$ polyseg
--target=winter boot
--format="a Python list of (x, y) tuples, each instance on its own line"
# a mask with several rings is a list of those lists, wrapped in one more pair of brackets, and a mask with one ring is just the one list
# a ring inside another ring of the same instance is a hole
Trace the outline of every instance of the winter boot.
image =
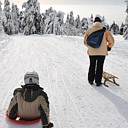
[(52, 128), (54, 126), (53, 123), (50, 122), (48, 126), (43, 126), (43, 128)]
[(96, 83), (96, 86), (101, 86), (101, 83)]

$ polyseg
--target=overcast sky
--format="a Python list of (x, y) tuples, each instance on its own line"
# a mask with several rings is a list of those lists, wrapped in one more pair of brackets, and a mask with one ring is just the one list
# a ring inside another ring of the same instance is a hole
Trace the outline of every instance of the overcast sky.
[[(116, 5), (120, 5), (124, 4), (124, 1), (126, 0), (37, 0), (41, 3), (39, 4), (103, 4)], [(21, 4), (26, 1), (28, 0), (8, 0), (12, 3), (19, 4)], [(5, 0), (1, 0), (2, 2)]]

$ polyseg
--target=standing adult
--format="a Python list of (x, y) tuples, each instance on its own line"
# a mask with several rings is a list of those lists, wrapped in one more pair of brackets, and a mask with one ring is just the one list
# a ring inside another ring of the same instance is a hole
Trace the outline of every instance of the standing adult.
[(107, 54), (108, 56), (108, 51), (110, 51), (114, 43), (114, 39), (112, 35), (109, 31), (109, 30), (106, 29), (104, 33), (103, 38), (101, 44), (99, 48), (94, 48), (88, 45), (87, 43), (87, 39), (90, 34), (98, 30), (103, 29), (103, 26), (102, 21), (99, 17), (95, 17), (94, 23), (93, 23), (92, 27), (87, 30), (84, 38), (84, 44), (87, 46), (88, 50), (87, 52), (89, 56), (90, 62), (90, 64), (88, 74), (88, 82), (92, 85), (95, 79), (96, 86), (100, 86), (101, 84), (103, 69), (104, 61)]

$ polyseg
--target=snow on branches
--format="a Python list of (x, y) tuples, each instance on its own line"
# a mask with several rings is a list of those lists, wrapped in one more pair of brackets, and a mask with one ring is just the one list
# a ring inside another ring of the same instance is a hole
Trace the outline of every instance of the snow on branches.
[(2, 10), (1, 6), (2, 4), (0, 0), (0, 34), (1, 34), (3, 30), (2, 21)]
[[(3, 21), (1, 21), (1, 14), (0, 17), (0, 22), (2, 26), (0, 26), (0, 30), (3, 27), (5, 33), (9, 35), (15, 34), (22, 33), (26, 35), (37, 34), (51, 34), (60, 35), (79, 36), (84, 35), (88, 28), (92, 26), (93, 22), (93, 15), (92, 13), (90, 18), (83, 18), (81, 20), (79, 15), (75, 18), (72, 10), (68, 15), (67, 13), (67, 18), (64, 23), (64, 17), (65, 13), (60, 11), (58, 12), (51, 7), (48, 9), (43, 13), (40, 12), (40, 2), (39, 4), (38, 0), (28, 0), (22, 4), (22, 11), (19, 11), (18, 7), (14, 4), (10, 5), (10, 4), (9, 0), (5, 0), (4, 2), (3, 17)], [(106, 21), (105, 20), (103, 16), (103, 20), (104, 26), (108, 28), (108, 24), (104, 22)], [(1, 3), (0, 6), (0, 10), (2, 10), (1, 7)]]
[(128, 3), (127, 1), (127, 6), (126, 11), (127, 15), (125, 20), (125, 24), (123, 30), (123, 36), (125, 40), (128, 40)]
[[(14, 4), (10, 5), (10, 4), (9, 0), (5, 0), (4, 2), (3, 17), (2, 25), (5, 33), (9, 35), (21, 33), (24, 33), (25, 35), (36, 34), (45, 34), (68, 35), (72, 35), (70, 36), (76, 35), (80, 35), (85, 34), (89, 24), (89, 20), (87, 18), (83, 18), (81, 21), (79, 14), (75, 19), (73, 15), (73, 11), (72, 10), (68, 16), (67, 14), (67, 19), (65, 23), (64, 22), (64, 15), (65, 13), (60, 11), (58, 12), (51, 7), (52, 8), (47, 9), (44, 13), (40, 13), (40, 2), (39, 4), (38, 0), (27, 0), (27, 2), (24, 2), (22, 6), (23, 11), (19, 11), (18, 7)], [(0, 6), (1, 8), (1, 3)]]

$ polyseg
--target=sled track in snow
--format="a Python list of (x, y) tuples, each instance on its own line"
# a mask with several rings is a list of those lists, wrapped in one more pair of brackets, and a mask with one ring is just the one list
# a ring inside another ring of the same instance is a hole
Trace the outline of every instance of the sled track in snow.
[[(65, 80), (64, 79), (62, 75), (62, 82), (64, 86), (64, 89), (68, 95), (68, 99), (69, 99), (71, 100), (67, 102), (71, 102), (73, 106), (73, 110), (74, 108), (76, 112), (82, 122), (81, 125), (84, 123), (84, 120), (79, 109), (75, 103), (72, 96), (69, 91), (67, 87), (66, 86)], [(48, 61), (44, 52), (40, 52), (42, 53), (40, 54), (44, 60), (45, 57), (45, 61), (47, 69), (49, 83), (50, 89), (49, 87), (50, 91), (51, 94), (50, 95), (52, 96), (52, 89), (51, 88), (52, 86), (50, 80), (51, 80), (49, 72), (50, 72), (48, 63), (49, 59)], [(63, 73), (67, 71), (62, 67), (63, 66), (58, 65), (53, 62), (50, 62), (53, 64), (57, 67), (61, 69), (62, 69)], [(57, 113), (57, 108), (55, 104), (54, 105), (55, 102), (53, 98), (54, 97), (52, 97), (52, 101), (55, 113), (57, 114), (58, 112)], [(57, 118), (57, 122), (59, 127), (58, 128), (60, 128), (60, 127), (63, 128), (63, 125), (59, 122), (61, 122), (58, 116)], [(59, 89), (56, 84), (55, 87), (57, 91), (57, 93), (60, 93), (60, 95), (63, 95), (63, 92), (59, 90)], [(50, 55), (52, 58), (52, 60), (55, 60), (53, 55), (51, 53)], [(59, 78), (56, 78), (56, 82), (57, 80)], [(42, 51), (39, 49), (38, 47), (39, 51)], [(60, 53), (59, 53), (60, 55), (62, 54)]]
[[(51, 97), (52, 95), (52, 91), (51, 86), (52, 86), (50, 80), (49, 70), (47, 60), (46, 61), (47, 69), (48, 73), (48, 77), (49, 81), (48, 80), (49, 84), (50, 88), (49, 87), (50, 91)], [(54, 101), (53, 97), (52, 97), (52, 101), (55, 113), (57, 114), (55, 115), (58, 115), (56, 107), (54, 103), (56, 102)], [(57, 117), (58, 128), (59, 127), (63, 127), (63, 126), (60, 122), (59, 117)]]
[[(42, 53), (40, 54), (45, 63), (47, 70), (48, 76), (48, 80), (50, 81), (48, 81), (50, 88), (49, 86), (50, 94), (52, 96), (51, 84), (50, 79), (49, 71), (48, 64), (46, 58), (46, 56), (44, 52), (40, 52)], [(57, 110), (54, 103), (55, 103), (53, 97), (50, 97), (53, 99), (51, 99), (53, 104), (52, 103), (53, 107), (54, 110), (51, 110), (55, 112), (55, 115), (57, 115)], [(55, 117), (57, 118), (58, 127), (56, 126), (54, 127), (61, 128), (64, 126), (62, 125), (61, 124), (59, 120), (59, 117)], [(38, 46), (37, 49), (39, 49), (39, 52), (40, 50)]]
[[(84, 121), (81, 114), (80, 113), (80, 112), (78, 108), (74, 102), (72, 97), (71, 94), (70, 94), (68, 89), (67, 88), (63, 77), (62, 76), (62, 80), (65, 90), (63, 91), (66, 91), (68, 95), (69, 98), (67, 98), (71, 100), (67, 102), (69, 102), (72, 103), (73, 107), (73, 109), (75, 109), (77, 114), (78, 114), (81, 120), (81, 121), (85, 122)], [(56, 86), (57, 92), (57, 93), (60, 92), (58, 93), (63, 94), (62, 90), (61, 92)], [(63, 126), (60, 122), (59, 120), (59, 128), (61, 127), (62, 128)], [(46, 59), (47, 67), (48, 72), (50, 71), (49, 70), (47, 61)], [(54, 109), (56, 112), (57, 113), (55, 105), (54, 104)], [(50, 88), (51, 95), (52, 95), (52, 89)], [(50, 81), (50, 77), (49, 72), (48, 74), (49, 79)], [(49, 80), (50, 87), (52, 86), (50, 82)], [(53, 102), (54, 103), (56, 102), (53, 100), (55, 99), (51, 99), (55, 102)]]
[[(55, 104), (54, 105), (55, 102), (52, 96), (52, 92), (51, 85), (52, 87), (50, 80), (51, 80), (49, 72), (50, 72), (48, 63), (49, 59), (48, 61), (44, 52), (42, 52), (40, 53), (42, 60), (43, 58), (47, 69), (49, 84), (50, 87), (49, 88), (51, 95), (50, 93), (51, 96), (54, 109), (54, 110), (57, 116), (57, 108)], [(84, 121), (81, 114), (80, 113), (79, 108), (78, 108), (73, 100), (73, 99), (70, 93), (69, 94), (69, 90), (67, 88), (63, 77), (62, 76), (62, 81), (66, 92), (67, 92), (69, 98), (67, 99), (71, 99), (70, 100), (74, 107), (73, 106), (73, 110), (75, 107), (76, 112), (79, 116), (81, 121), (84, 122)], [(64, 126), (59, 122), (61, 122), (58, 116), (57, 118), (57, 122), (59, 127), (58, 128), (62, 127), (61, 128)], [(63, 92), (61, 92), (60, 91), (57, 87), (56, 85), (56, 88), (58, 92), (56, 93), (60, 92), (61, 95), (62, 94), (63, 96)], [(49, 55), (52, 56), (52, 59), (55, 57), (51, 54)], [(38, 51), (42, 51), (38, 48), (40, 47), (37, 47)], [(54, 63), (55, 66), (59, 66), (57, 65)], [(65, 69), (60, 68), (63, 70)]]
[[(49, 82), (48, 80), (49, 84), (50, 88), (49, 87), (50, 91), (51, 96), (52, 96), (52, 92), (50, 79), (49, 70), (47, 60), (45, 60), (48, 74), (48, 78)], [(57, 110), (54, 103), (55, 103), (55, 102), (53, 98), (53, 96), (52, 99), (54, 110), (57, 116)], [(57, 119), (58, 127), (62, 127), (64, 126), (60, 123), (59, 118), (60, 117), (56, 117)]]

